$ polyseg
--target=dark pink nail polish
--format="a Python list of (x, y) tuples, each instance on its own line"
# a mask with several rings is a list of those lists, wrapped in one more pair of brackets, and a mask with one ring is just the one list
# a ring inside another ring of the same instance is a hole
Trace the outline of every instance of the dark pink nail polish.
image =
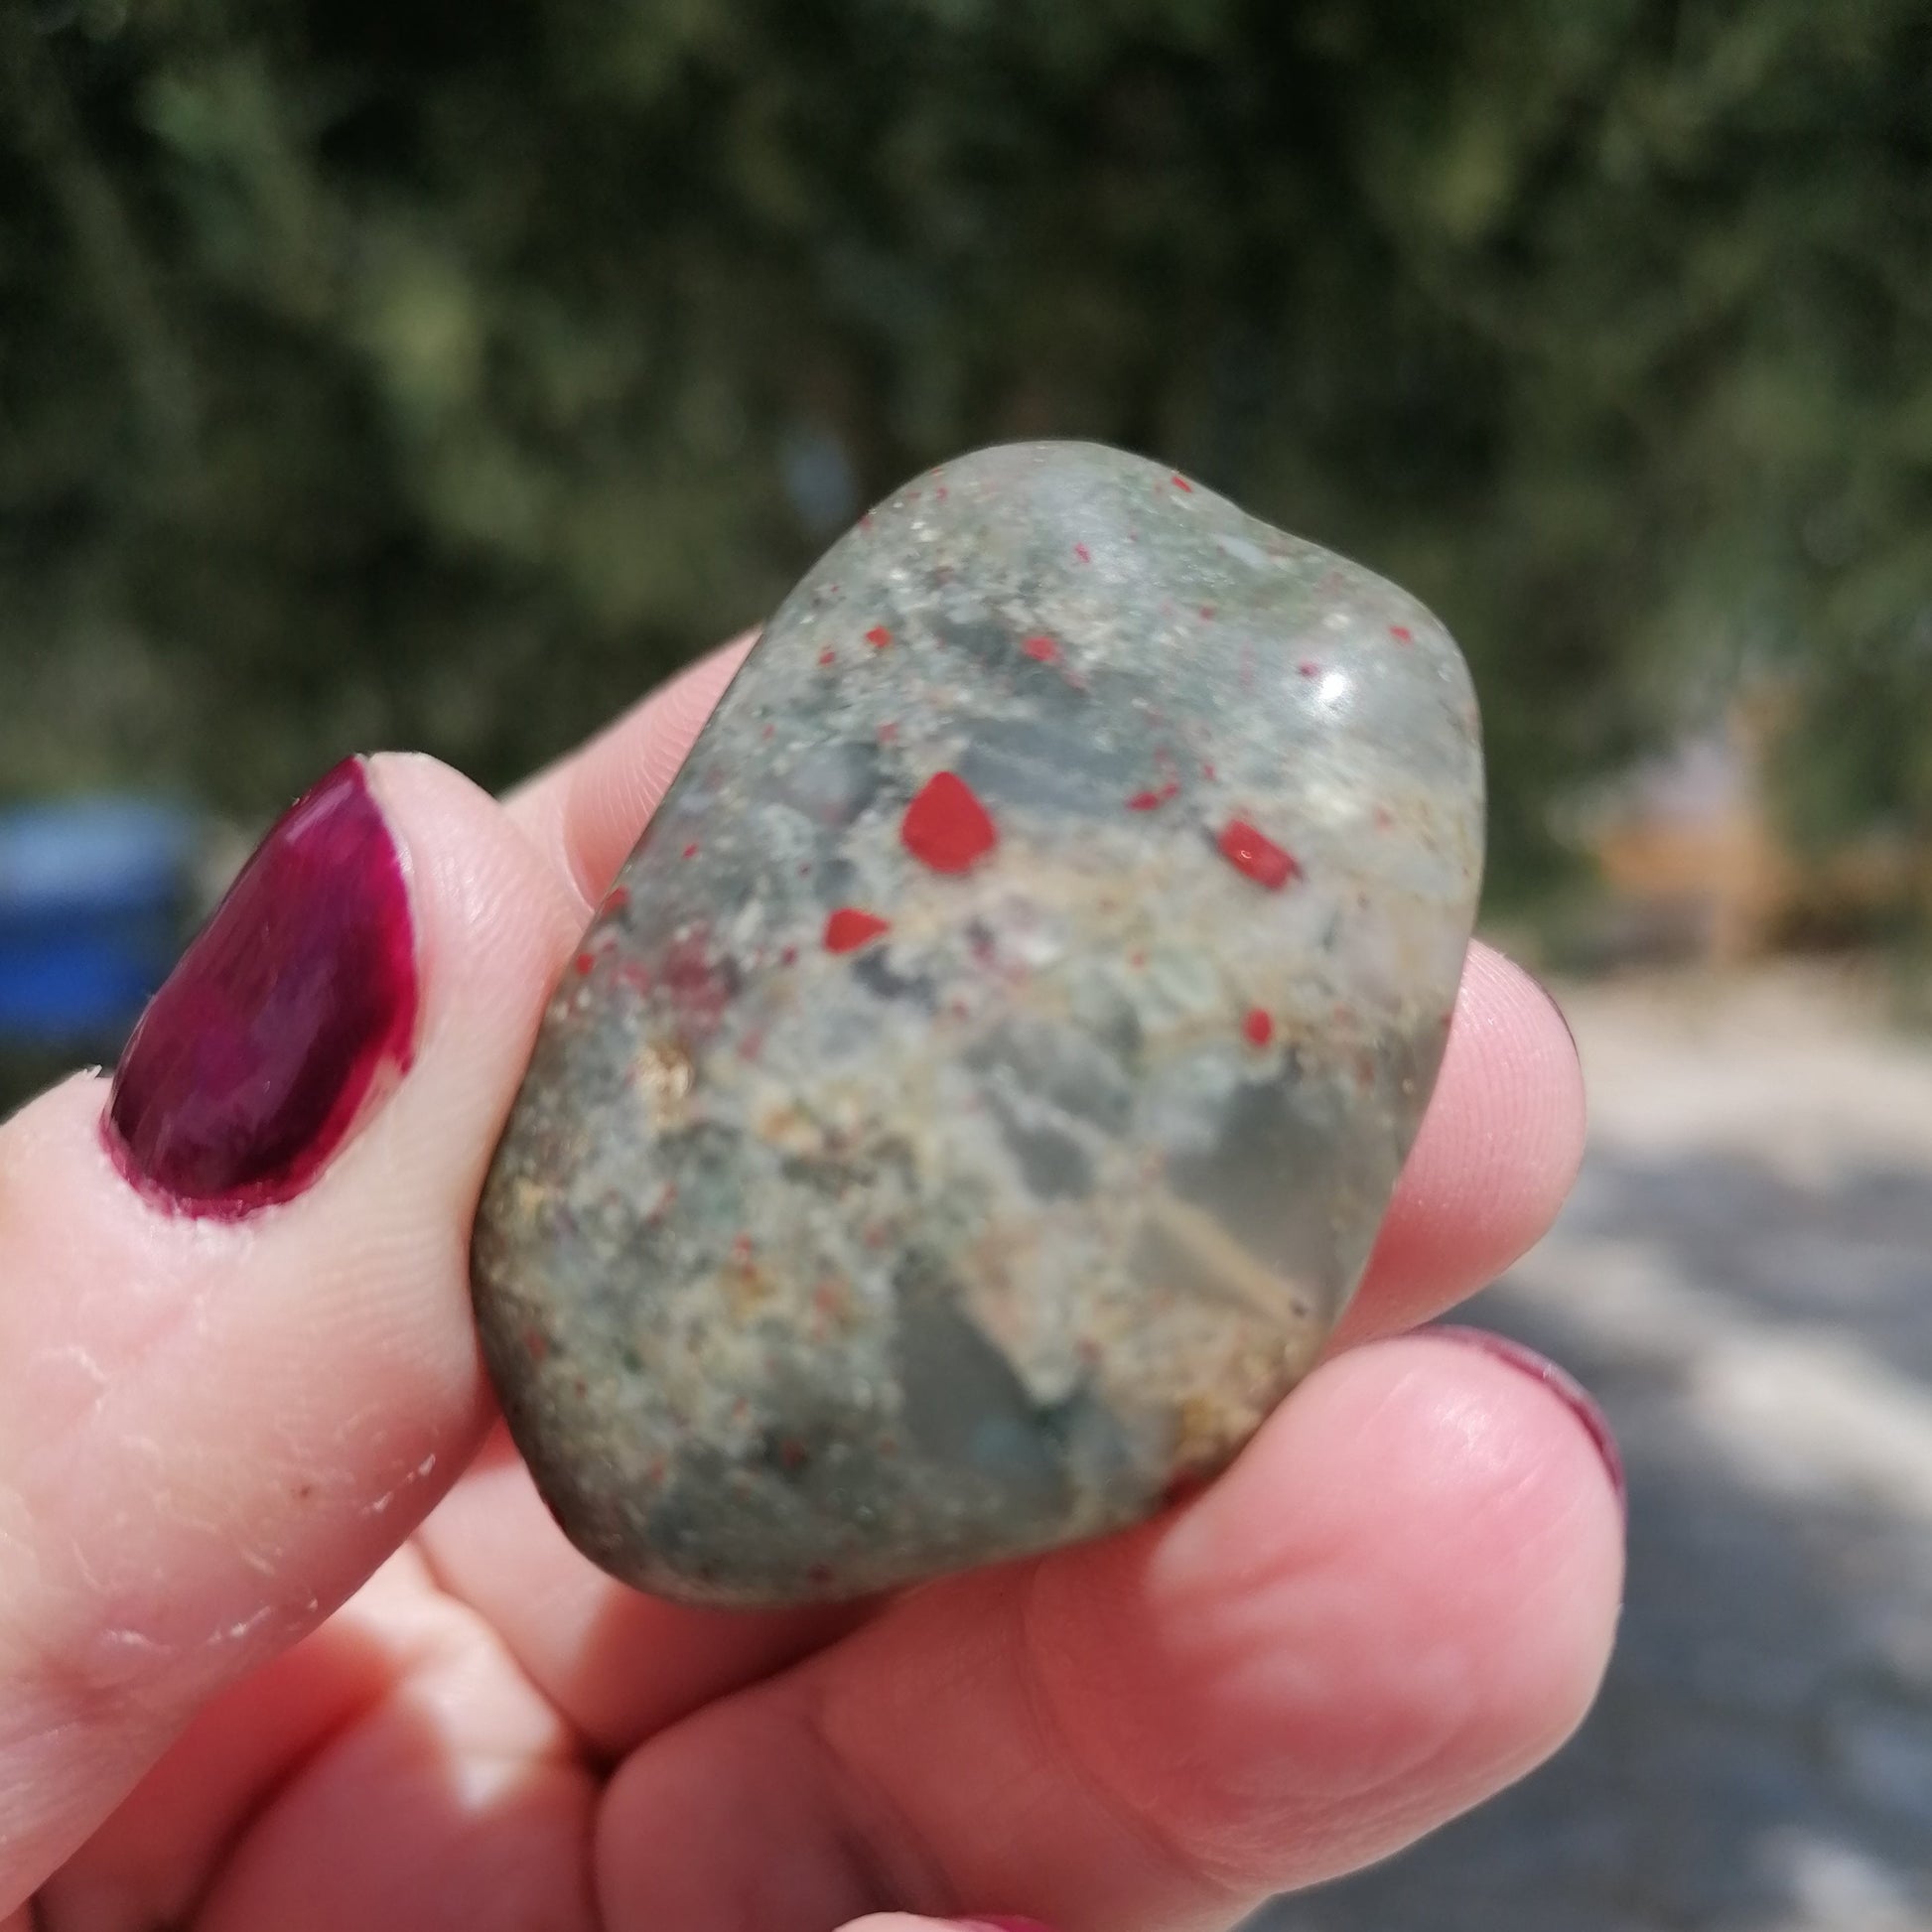
[(1035, 1919), (1009, 1915), (975, 1916), (977, 1917), (952, 1922), (963, 1932), (1052, 1932), (1051, 1928)]
[(123, 1173), (147, 1195), (187, 1212), (230, 1219), (301, 1193), (412, 1058), (418, 1007), (414, 928), (403, 861), (358, 759), (333, 769), (278, 821), (144, 1014), (119, 1061), (104, 1124), (106, 1143)]
[(1592, 1397), (1569, 1373), (1525, 1345), (1494, 1332), (1460, 1325), (1442, 1325), (1427, 1331), (1478, 1350), (1508, 1364), (1542, 1384), (1567, 1405), (1589, 1436), (1606, 1468), (1620, 1509), (1627, 1509), (1626, 1485), (1621, 1453), (1606, 1416)]

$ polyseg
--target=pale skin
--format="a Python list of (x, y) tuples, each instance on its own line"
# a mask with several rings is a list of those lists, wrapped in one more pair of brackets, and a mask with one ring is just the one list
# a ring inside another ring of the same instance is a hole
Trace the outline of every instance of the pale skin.
[(173, 1216), (138, 1197), (101, 1149), (102, 1076), (74, 1077), (0, 1127), (0, 1932), (914, 1932), (915, 1918), (1026, 1913), (1069, 1932), (1210, 1932), (1261, 1900), (1389, 1853), (1530, 1770), (1581, 1721), (1604, 1669), (1621, 1589), (1621, 1507), (1587, 1431), (1534, 1376), (1445, 1335), (1408, 1332), (1491, 1280), (1547, 1228), (1576, 1173), (1585, 1114), (1575, 1046), (1548, 997), (1496, 954), (1472, 952), (1441, 1081), (1360, 1296), (1323, 1361), (1220, 1481), (1183, 1507), (1130, 1535), (858, 1607), (732, 1616), (658, 1603), (602, 1578), (556, 1532), (494, 1421), (470, 1322), (465, 1244), (483, 1174), (553, 981), (744, 647), (716, 655), (504, 802), (423, 758), (377, 758), (371, 781), (410, 864), (425, 1002), (416, 1065), (304, 1197), (236, 1223)]

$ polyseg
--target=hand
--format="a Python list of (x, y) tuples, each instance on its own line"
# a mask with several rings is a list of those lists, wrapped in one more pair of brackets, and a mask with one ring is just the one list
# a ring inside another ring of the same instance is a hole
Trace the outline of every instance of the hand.
[[(1619, 1598), (1621, 1526), (1613, 1459), (1581, 1397), (1535, 1359), (1415, 1325), (1487, 1282), (1545, 1230), (1573, 1176), (1583, 1140), (1579, 1067), (1562, 1018), (1529, 978), (1480, 947), (1471, 956), (1442, 1080), (1364, 1287), (1329, 1357), (1205, 1494), (1136, 1533), (866, 1606), (750, 1615), (697, 1612), (624, 1591), (578, 1558), (553, 1527), (492, 1416), (470, 1324), (465, 1242), (483, 1174), (555, 975), (733, 668), (721, 653), (503, 805), (427, 759), (382, 756), (351, 773), (368, 894), (264, 860), (215, 972), (206, 942), (165, 994), (103, 1135), (104, 1080), (75, 1077), (0, 1128), (0, 1932), (329, 1931), (823, 1932), (869, 1911), (1033, 1915), (1072, 1932), (1222, 1927), (1265, 1896), (1380, 1857), (1519, 1776), (1573, 1729), (1599, 1682)], [(224, 1064), (208, 1045), (226, 1000), (283, 1004)], [(278, 1055), (278, 1106), (235, 1124), (262, 1071), (246, 1053)], [(355, 1054), (369, 1091), (354, 1117), (330, 1101)], [(402, 872), (410, 881), (399, 951), (379, 921)], [(358, 971), (331, 978), (329, 947), (353, 928)]]

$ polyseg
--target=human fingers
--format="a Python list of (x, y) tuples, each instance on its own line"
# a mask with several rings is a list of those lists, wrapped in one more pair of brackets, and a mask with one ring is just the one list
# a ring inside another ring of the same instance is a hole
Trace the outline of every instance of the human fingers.
[[(1396, 1330), (1461, 1299), (1509, 1264), (1546, 1230), (1574, 1176), (1583, 1139), (1583, 1100), (1574, 1044), (1555, 1007), (1530, 978), (1489, 949), (1472, 948), (1442, 1076), (1365, 1281), (1336, 1345)], [(429, 1525), (426, 1541), (447, 1583), (488, 1614), (533, 1674), (603, 1748), (621, 1751), (703, 1701), (776, 1665), (844, 1623), (840, 1614), (723, 1619), (642, 1598), (611, 1583), (567, 1547), (513, 1455), (492, 1455)], [(572, 881), (586, 906), (603, 893), (672, 779), (753, 641), (746, 637), (708, 657), (509, 800), (511, 811)]]
[(417, 1552), (405, 1546), (318, 1631), (204, 1707), (160, 1762), (39, 1893), (36, 1932), (156, 1932), (156, 1927), (244, 1928), (357, 1927), (359, 1932), (589, 1932), (586, 1851), (597, 1786), (568, 1727), (508, 1659), (477, 1616), (436, 1588)]
[(1359, 1290), (1336, 1330), (1333, 1349), (1401, 1331), (1451, 1308), (1504, 1272), (1547, 1232), (1574, 1184), (1584, 1154), (1587, 1120), (1583, 1075), (1574, 1037), (1556, 1002), (1533, 977), (1497, 951), (1478, 942), (1470, 947), (1437, 1086), (1400, 1178)]
[(112, 1082), (78, 1077), (34, 1102), (0, 1130), (0, 1914), (13, 1909), (111, 1808), (204, 1701), (288, 1646), (344, 1599), (411, 1529), (472, 1450), (488, 1413), (470, 1317), (466, 1238), (481, 1180), (557, 967), (576, 937), (576, 906), (498, 806), (454, 773), (420, 758), (385, 758), (339, 766), (279, 824), (147, 1014)]
[(1031, 1912), (1070, 1932), (1172, 1932), (1229, 1924), (1269, 1892), (1320, 1879), (1387, 1853), (1507, 1783), (1551, 1751), (1578, 1723), (1601, 1678), (1620, 1591), (1620, 1501), (1596, 1435), (1544, 1370), (1438, 1333), (1370, 1345), (1327, 1362), (1280, 1411), (1228, 1475), (1175, 1517), (1133, 1535), (913, 1593), (837, 1647), (650, 1740), (613, 1781), (599, 1830), (599, 1887), (609, 1922), (677, 1924), (694, 1932), (809, 1932), (876, 1910)]
[(679, 769), (715, 706), (757, 639), (747, 634), (703, 656), (581, 747), (506, 796), (505, 808), (572, 887), (584, 910), (601, 897)]

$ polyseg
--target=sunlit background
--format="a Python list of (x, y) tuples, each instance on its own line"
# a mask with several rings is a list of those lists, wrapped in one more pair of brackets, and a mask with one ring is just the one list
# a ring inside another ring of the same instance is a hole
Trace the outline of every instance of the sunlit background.
[(346, 0), (258, 10), (231, 0), (9, 0), (0, 9), (0, 1104), (71, 1061), (102, 1058), (263, 819), (345, 752), (421, 746), (494, 785), (553, 756), (697, 651), (758, 619), (862, 507), (925, 464), (1010, 436), (1091, 436), (1159, 455), (1275, 521), (1362, 558), (1433, 603), (1466, 646), (1484, 699), (1494, 794), (1488, 926), (1564, 980), (1604, 1105), (1584, 1194), (1556, 1240), (1481, 1311), (1557, 1347), (1604, 1387), (1633, 1453), (1636, 1557), (1626, 1646), (1602, 1714), (1556, 1772), (1389, 1871), (1284, 1912), (1294, 1927), (1920, 1932), (1931, 1925), (1932, 1595), (1932, 1072), (1923, 1043), (1932, 899), (1932, 0), (1092, 0), (1026, 7), (971, 0)]

